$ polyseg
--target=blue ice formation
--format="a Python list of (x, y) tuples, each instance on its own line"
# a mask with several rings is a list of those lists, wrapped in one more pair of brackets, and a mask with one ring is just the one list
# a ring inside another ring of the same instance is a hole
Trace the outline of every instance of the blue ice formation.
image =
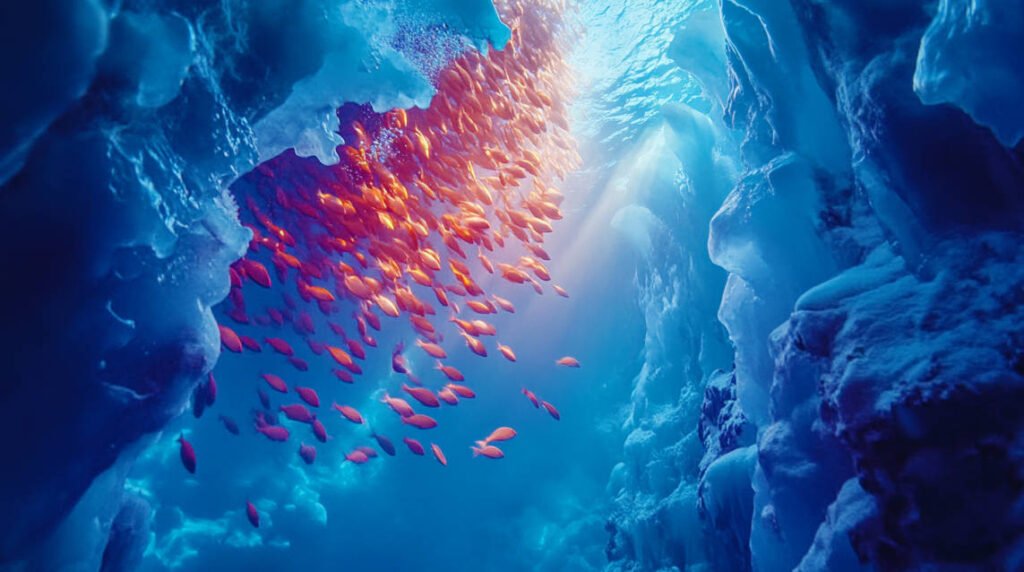
[(33, 569), (133, 569), (147, 538), (147, 509), (140, 497), (123, 493), (124, 476), (146, 440), (182, 411), (194, 384), (216, 361), (220, 344), (210, 308), (228, 293), (227, 266), (243, 253), (250, 234), (239, 225), (228, 185), (263, 159), (289, 148), (331, 159), (333, 110), (345, 100), (385, 107), (429, 102), (431, 62), (419, 53), (405, 57), (403, 41), (432, 25), (456, 51), (466, 45), (503, 45), (509, 34), (488, 1), (381, 2), (372, 15), (362, 8), (366, 2), (341, 0), (263, 1), (167, 1), (46, 0), (38, 2), (6, 2), (0, 9), (0, 36), (4, 49), (0, 103), (0, 235), (6, 299), (11, 302), (0, 329), (5, 355), (4, 414), (0, 416), (6, 459), (0, 497), (0, 564), (20, 563)]
[[(727, 272), (719, 305), (693, 300), (682, 310), (665, 311), (662, 298), (652, 308), (661, 328), (677, 335), (676, 357), (650, 356), (634, 382), (634, 414), (627, 422), (623, 462), (613, 472), (610, 487), (616, 497), (608, 553), (613, 570), (817, 571), (902, 570), (1017, 570), (1024, 566), (1022, 418), (1021, 312), (1024, 300), (1021, 138), (1021, 60), (1015, 55), (1024, 43), (1021, 2), (871, 2), (836, 0), (712, 0), (694, 3), (670, 47), (672, 57), (700, 89), (700, 95), (664, 111), (665, 122), (677, 136), (681, 184), (677, 197), (696, 220), (667, 220), (677, 241), (707, 228), (710, 259)], [(664, 267), (686, 268), (668, 286), (693, 296), (724, 279), (696, 250), (685, 249), (647, 272), (650, 292), (664, 291)], [(648, 372), (687, 362), (684, 370), (652, 381)], [(648, 322), (647, 348), (665, 343)], [(727, 352), (715, 331), (718, 321), (728, 333)]]

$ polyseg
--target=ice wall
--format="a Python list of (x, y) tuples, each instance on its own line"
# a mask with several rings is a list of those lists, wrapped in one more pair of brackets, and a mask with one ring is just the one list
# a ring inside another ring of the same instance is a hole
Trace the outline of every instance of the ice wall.
[(45, 1), (0, 6), (0, 39), (4, 54), (0, 68), (0, 234), (8, 310), (0, 328), (6, 366), (0, 426), (6, 458), (0, 501), (0, 566), (19, 564), (34, 569), (118, 570), (137, 560), (147, 511), (143, 501), (129, 496), (120, 504), (123, 476), (143, 437), (158, 431), (184, 408), (193, 385), (218, 359), (219, 338), (209, 308), (228, 293), (227, 266), (243, 252), (250, 235), (238, 223), (227, 185), (262, 160), (290, 147), (330, 160), (335, 107), (344, 100), (384, 107), (429, 102), (431, 60), (405, 49), (417, 34), (444, 39), (434, 57), (471, 46), (503, 45), (509, 34), (488, 1), (377, 2), (338, 0), (269, 1)]
[[(662, 408), (636, 408), (623, 464), (610, 483), (622, 504), (611, 522), (610, 569), (809, 571), (959, 569), (1017, 569), (1024, 564), (1020, 434), (1021, 382), (1019, 314), (1024, 286), (1019, 267), (1024, 212), (1018, 111), (1021, 27), (1019, 2), (870, 2), (835, 0), (719, 0), (698, 2), (678, 31), (670, 53), (702, 88), (679, 131), (681, 198), (693, 215), (675, 235), (708, 234), (707, 253), (728, 275), (718, 305), (694, 300), (685, 313), (702, 320), (716, 312), (733, 346), (731, 363), (653, 381), (641, 374), (635, 382), (634, 403), (645, 405), (661, 394)], [(704, 448), (696, 451), (672, 443), (657, 427), (693, 407), (690, 395), (704, 388), (699, 420), (674, 429), (683, 444), (696, 427)], [(722, 280), (689, 244), (673, 260), (691, 260), (687, 291)], [(685, 341), (706, 329), (693, 320), (676, 319), (673, 364), (687, 363), (695, 353)], [(690, 154), (701, 146), (732, 169), (716, 173)], [(666, 465), (693, 469), (660, 480)], [(714, 214), (690, 206), (715, 200)], [(665, 328), (648, 323), (649, 336)]]

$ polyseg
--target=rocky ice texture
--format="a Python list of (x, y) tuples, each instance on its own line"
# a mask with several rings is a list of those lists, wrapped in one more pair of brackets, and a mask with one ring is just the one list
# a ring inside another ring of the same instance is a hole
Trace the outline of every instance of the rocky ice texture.
[[(450, 46), (502, 44), (509, 35), (487, 0), (375, 3), (338, 0), (269, 1), (48, 1), (9, 2), (0, 7), (0, 36), (4, 53), (0, 69), (0, 237), (8, 309), (0, 327), (0, 340), (6, 350), (0, 426), (6, 458), (0, 501), (0, 565), (19, 561), (35, 569), (122, 569), (135, 559), (145, 510), (130, 499), (118, 510), (125, 468), (144, 435), (158, 431), (182, 410), (195, 383), (216, 361), (220, 342), (210, 308), (228, 293), (227, 267), (244, 251), (250, 234), (239, 225), (227, 185), (263, 158), (295, 145), (325, 157), (334, 106), (344, 99), (390, 107), (428, 101), (432, 91), (422, 53), (402, 52), (422, 29), (384, 26), (416, 14), (453, 37)], [(339, 93), (337, 84), (316, 79), (342, 69), (352, 90)], [(356, 15), (362, 7), (388, 17), (372, 21)], [(85, 492), (100, 485), (107, 494), (101, 503)], [(311, 138), (304, 134), (322, 123), (328, 131)], [(282, 123), (297, 127), (300, 132), (284, 132)]]
[[(703, 451), (638, 446), (650, 440), (634, 430), (626, 444), (626, 465), (636, 472), (619, 491), (620, 513), (612, 519), (612, 569), (825, 570), (1019, 569), (1024, 563), (1024, 452), (1019, 411), (1024, 410), (1022, 351), (1024, 188), (1018, 99), (1024, 74), (1016, 53), (1024, 33), (1019, 2), (867, 2), (848, 0), (712, 0), (698, 3), (671, 48), (675, 59), (703, 90), (692, 112), (708, 129), (690, 136), (714, 148), (736, 170), (701, 179), (691, 175), (700, 163), (682, 161), (686, 195), (722, 201), (710, 222), (709, 256), (729, 273), (717, 311), (735, 350), (733, 372), (659, 381), (682, 392), (672, 406), (686, 412), (694, 387), (706, 388), (699, 426)], [(673, 492), (645, 491), (645, 483), (665, 464), (697, 467), (698, 495), (682, 496), (688, 478), (676, 478)], [(665, 413), (651, 411), (632, 421), (640, 428), (658, 422)], [(700, 525), (680, 534), (677, 521), (690, 522), (693, 505), (699, 509)], [(637, 386), (635, 402), (666, 389)], [(705, 268), (692, 279), (711, 284), (720, 278)], [(701, 330), (680, 320), (683, 340)], [(717, 309), (705, 304), (688, 312), (708, 316)], [(680, 344), (675, 360), (686, 361), (692, 349)], [(655, 514), (644, 527), (634, 515)]]

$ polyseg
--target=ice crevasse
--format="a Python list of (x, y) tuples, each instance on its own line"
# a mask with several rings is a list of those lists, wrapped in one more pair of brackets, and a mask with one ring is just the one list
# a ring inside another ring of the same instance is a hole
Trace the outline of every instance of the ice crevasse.
[[(612, 220), (643, 255), (637, 282), (646, 336), (625, 419), (622, 459), (609, 476), (608, 570), (805, 571), (1023, 569), (1024, 565), (1024, 333), (1024, 170), (1021, 165), (1024, 4), (1015, 0), (699, 0), (681, 3), (665, 51), (693, 94), (659, 109), (664, 134), (647, 187)], [(488, 0), (45, 1), (0, 6), (0, 36), (18, 49), (0, 59), (0, 240), (8, 307), (0, 332), (7, 355), (0, 422), (7, 462), (0, 506), (0, 566), (129, 570), (141, 555), (150, 507), (124, 490), (124, 478), (148, 438), (181, 413), (196, 382), (214, 365), (220, 341), (210, 308), (228, 294), (228, 266), (243, 254), (250, 237), (226, 188), (256, 165), (287, 150), (332, 164), (339, 138), (337, 108), (351, 101), (381, 109), (427, 105), (433, 92), (429, 77), (460, 49), (502, 47), (510, 35)], [(656, 22), (668, 2), (626, 2)]]
[[(674, 138), (682, 185), (669, 190), (688, 207), (690, 219), (668, 218), (669, 233), (686, 246), (646, 270), (647, 292), (660, 294), (649, 307), (648, 330), (676, 331), (695, 356), (682, 372), (652, 381), (649, 373), (685, 359), (650, 355), (636, 380), (624, 458), (608, 483), (618, 508), (609, 522), (611, 570), (888, 570), (1017, 569), (1024, 566), (1021, 433), (1022, 377), (1020, 315), (1024, 298), (1021, 239), (1024, 220), (1019, 105), (1007, 101), (1020, 93), (1021, 3), (979, 1), (896, 2), (724, 0), (697, 2), (677, 30), (669, 54), (700, 88), (698, 96), (662, 112)], [(683, 291), (683, 308), (665, 308), (665, 292)], [(711, 265), (692, 236), (706, 230)], [(687, 268), (666, 281), (663, 267)], [(701, 292), (720, 283), (720, 299)], [(647, 349), (662, 343), (649, 334)]]

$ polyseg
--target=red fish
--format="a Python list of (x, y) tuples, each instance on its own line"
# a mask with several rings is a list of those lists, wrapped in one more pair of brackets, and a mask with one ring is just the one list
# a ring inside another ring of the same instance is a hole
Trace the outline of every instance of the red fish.
[(413, 454), (421, 456), (425, 454), (425, 450), (421, 443), (414, 439), (407, 437), (402, 439), (409, 449)]
[(262, 348), (257, 341), (253, 338), (249, 336), (243, 335), (239, 336), (241, 342), (245, 348), (257, 353), (262, 353)]
[(262, 376), (268, 385), (273, 389), (281, 393), (288, 393), (288, 388), (284, 380), (275, 374), (269, 373), (264, 373)]
[(361, 414), (353, 407), (346, 405), (340, 405), (336, 403), (332, 407), (338, 411), (344, 417), (349, 421), (355, 424), (362, 424), (364, 420)]
[(240, 262), (245, 266), (243, 266), (246, 276), (262, 287), (267, 288), (271, 288), (271, 279), (269, 273), (264, 265), (258, 262), (246, 259), (242, 259)]
[(401, 389), (425, 406), (430, 407), (439, 407), (439, 401), (432, 391), (426, 388), (418, 387), (413, 387), (403, 384)]
[(247, 518), (251, 525), (255, 528), (259, 528), (260, 523), (259, 514), (256, 508), (253, 503), (247, 500), (246, 503), (246, 512)]
[(313, 407), (319, 407), (320, 401), (318, 394), (314, 389), (310, 388), (297, 386), (295, 390), (301, 399), (309, 405)]
[(421, 414), (414, 414), (409, 416), (405, 416), (401, 418), (403, 423), (410, 425), (419, 429), (425, 430), (437, 427), (437, 421), (427, 415)]
[(227, 349), (235, 353), (241, 353), (243, 347), (242, 342), (238, 335), (231, 328), (222, 325), (218, 325), (222, 344)]
[(180, 434), (177, 440), (180, 445), (179, 450), (181, 461), (186, 470), (190, 473), (195, 474), (196, 470), (196, 455), (193, 447), (191, 443), (184, 439), (183, 434)]

